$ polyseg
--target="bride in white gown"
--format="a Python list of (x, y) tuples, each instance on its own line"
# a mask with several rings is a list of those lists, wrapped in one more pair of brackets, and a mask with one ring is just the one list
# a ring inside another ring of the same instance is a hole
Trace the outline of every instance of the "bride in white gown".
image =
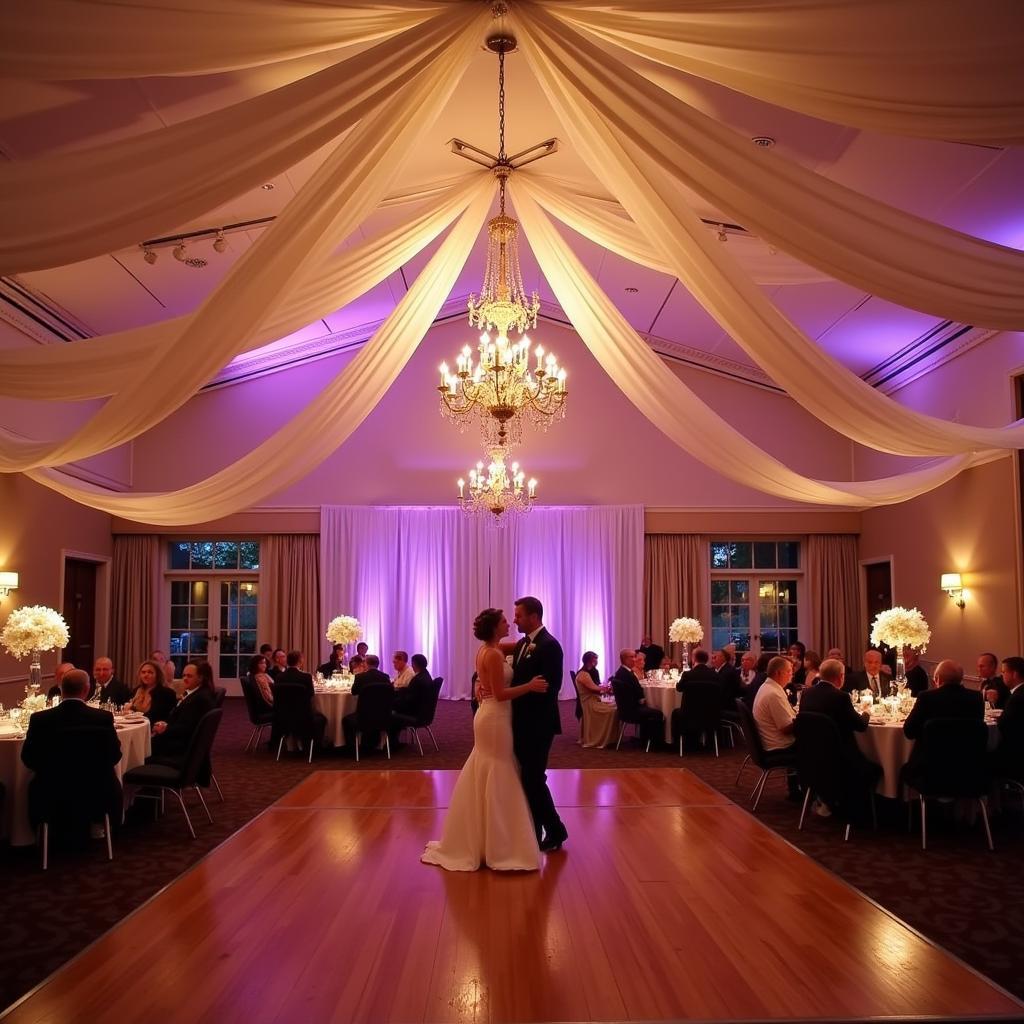
[(518, 762), (514, 758), (510, 701), (528, 692), (546, 692), (547, 682), (541, 675), (520, 686), (511, 687), (512, 669), (505, 661), (499, 642), (509, 634), (509, 624), (500, 609), (486, 609), (474, 620), (474, 635), (484, 642), (476, 657), (481, 699), (474, 721), (474, 746), (458, 778), (445, 821), (441, 840), (429, 842), (420, 860), (453, 871), (475, 871), (484, 863), (494, 870), (538, 870), (541, 858), (533, 821), (520, 782)]

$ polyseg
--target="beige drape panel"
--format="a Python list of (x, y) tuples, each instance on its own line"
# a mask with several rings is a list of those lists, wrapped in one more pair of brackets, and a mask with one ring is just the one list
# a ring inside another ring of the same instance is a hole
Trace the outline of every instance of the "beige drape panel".
[(861, 648), (862, 637), (859, 625), (859, 573), (857, 539), (855, 535), (809, 535), (806, 542), (804, 566), (811, 615), (808, 629), (803, 627), (800, 632), (808, 646), (816, 650), (824, 657), (830, 647), (839, 647), (848, 659)]
[[(461, 214), (480, 189), (483, 172), (470, 174), (440, 189), (430, 185), (420, 193), (406, 193), (407, 197), (435, 198), (429, 209), (387, 231), (374, 235), (361, 244), (330, 255), (319, 271), (303, 266), (291, 297), (282, 296), (279, 308), (270, 311), (245, 344), (248, 351), (285, 336), (344, 306), (376, 286), (429, 244)], [(41, 400), (64, 401), (101, 397), (134, 387), (135, 380), (158, 351), (172, 351), (191, 323), (194, 313), (180, 317), (79, 342), (0, 350), (0, 395)]]
[(623, 393), (649, 421), (681, 448), (726, 477), (764, 492), (819, 504), (859, 507), (896, 503), (939, 486), (967, 467), (1007, 455), (1001, 451), (951, 457), (903, 474), (880, 479), (845, 482), (819, 480), (800, 475), (750, 441), (689, 389), (637, 334), (569, 248), (545, 214), (513, 178), (512, 191), (518, 213), (541, 270), (576, 331), (612, 380), (623, 384)]
[[(162, 580), (161, 555), (164, 549), (161, 537), (150, 535), (114, 535), (112, 547), (110, 629), (110, 654), (120, 678), (130, 686), (134, 684), (138, 667), (160, 643), (161, 630), (158, 620), (159, 597)], [(92, 666), (78, 666), (88, 669)]]
[(631, 52), (769, 102), (821, 118), (872, 130), (936, 139), (1007, 145), (1024, 143), (1024, 64), (1020, 59), (1020, 42), (1024, 35), (1024, 6), (1014, 0), (789, 0), (627, 0), (609, 3), (586, 0), (543, 0), (553, 15)]
[(434, 39), (430, 53), (451, 55), (452, 61), (436, 60), (409, 86), (361, 123), (315, 172), (260, 241), (242, 256), (212, 295), (186, 323), (174, 343), (156, 351), (133, 381), (133, 389), (117, 393), (73, 435), (56, 442), (39, 442), (0, 432), (0, 471), (10, 471), (65, 464), (102, 452), (138, 436), (181, 406), (223, 365), (245, 348), (262, 321), (297, 289), (304, 262), (317, 266), (377, 206), (406, 157), (418, 149), (422, 139), (454, 89), (467, 62), (469, 45), (477, 35), (477, 18)]
[(419, 0), (381, 3), (333, 0), (327, 2), (283, 0), (176, 0), (169, 2), (134, 0), (130, 3), (112, 3), (107, 0), (6, 0), (0, 15), (0, 73), (13, 77), (60, 80), (207, 74), (255, 66), (370, 41), (415, 27), (436, 13), (442, 5)]
[[(602, 118), (631, 147), (659, 165), (677, 184), (691, 189), (744, 226), (787, 253), (837, 279), (900, 304), (958, 322), (1009, 330), (1024, 328), (1024, 253), (956, 232), (860, 194), (770, 150), (752, 146), (749, 138), (679, 100), (619, 62), (581, 33), (568, 28), (537, 4), (527, 4), (517, 9), (529, 15), (518, 20), (520, 42), (531, 67), (548, 94), (557, 93), (556, 112), (577, 147)], [(594, 163), (614, 195), (635, 215), (600, 159)]]
[[(127, 139), (67, 153), (0, 164), (0, 275), (64, 264), (116, 250), (177, 227), (268, 180), (329, 143), (417, 81), (415, 94), (423, 104), (442, 106), (449, 93), (442, 84), (448, 76), (457, 82), (467, 62), (458, 41), (470, 24), (477, 39), (486, 10), (475, 5), (453, 4), (427, 23), (296, 82), (213, 113)], [(430, 89), (437, 89), (442, 102), (434, 105)], [(433, 117), (422, 110), (420, 116), (428, 126)]]
[(345, 441), (375, 407), (417, 347), (451, 291), (478, 236), (491, 205), (493, 181), (482, 178), (479, 193), (398, 305), (350, 364), (328, 383), (320, 396), (271, 437), (226, 468), (197, 483), (173, 492), (120, 494), (81, 481), (54, 469), (31, 470), (25, 475), (75, 501), (126, 518), (158, 525), (186, 525), (226, 516), (301, 479)]
[(668, 627), (674, 619), (681, 617), (696, 617), (703, 625), (706, 637), (710, 637), (710, 603), (709, 538), (701, 535), (683, 534), (647, 534), (644, 539), (644, 560), (645, 628), (656, 642), (672, 653), (673, 661), (682, 655), (682, 646), (668, 643)]
[(305, 654), (307, 671), (315, 672), (321, 650), (320, 581), (320, 542), (318, 534), (296, 534), (292, 535), (266, 535), (261, 540), (261, 588), (260, 633), (269, 642), (286, 650), (299, 649)]

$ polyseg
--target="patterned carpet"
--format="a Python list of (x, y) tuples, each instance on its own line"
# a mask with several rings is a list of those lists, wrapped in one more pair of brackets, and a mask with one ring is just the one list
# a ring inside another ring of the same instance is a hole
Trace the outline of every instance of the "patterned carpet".
[[(0, 848), (3, 884), (0, 888), (0, 1007), (10, 1004), (163, 887), (314, 770), (353, 770), (355, 762), (332, 754), (315, 757), (311, 768), (299, 754), (275, 762), (265, 748), (255, 755), (241, 753), (250, 729), (241, 700), (228, 700), (213, 763), (227, 802), (210, 801), (215, 824), (209, 825), (198, 807), (193, 817), (199, 839), (190, 839), (180, 812), (169, 801), (167, 815), (154, 823), (150, 806), (139, 806), (115, 840), (115, 861), (107, 863), (102, 841), (80, 850), (52, 850), (50, 871), (41, 872), (36, 850)], [(810, 815), (802, 833), (796, 830), (800, 807), (786, 801), (784, 782), (770, 783), (756, 815), (765, 824), (916, 929), (1020, 997), (1024, 997), (1024, 881), (1024, 821), (1017, 805), (993, 822), (996, 852), (988, 853), (980, 823), (971, 828), (945, 819), (940, 806), (929, 814), (929, 850), (922, 853), (918, 834), (908, 835), (904, 817), (893, 807), (881, 815), (879, 832), (854, 832), (849, 843), (843, 843), (840, 823)], [(743, 805), (757, 774), (747, 771), (743, 789), (733, 787), (743, 750), (688, 754), (682, 761), (671, 751), (645, 753), (635, 741), (624, 742), (621, 750), (583, 750), (574, 743), (578, 732), (570, 702), (561, 705), (565, 734), (556, 740), (550, 763), (553, 768), (684, 766)], [(428, 741), (421, 759), (414, 748), (402, 747), (388, 767), (395, 769), (460, 768), (473, 742), (469, 704), (441, 702), (434, 728), (441, 752), (435, 753)], [(363, 759), (361, 767), (377, 770), (386, 763), (382, 754)]]

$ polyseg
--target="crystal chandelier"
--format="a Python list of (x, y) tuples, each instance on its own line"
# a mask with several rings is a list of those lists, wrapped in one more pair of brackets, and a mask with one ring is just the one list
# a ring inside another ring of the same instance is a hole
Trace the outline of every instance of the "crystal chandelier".
[[(488, 40), (488, 46), (497, 52), (499, 61), (499, 152), (492, 169), (499, 182), (499, 214), (489, 222), (486, 268), (480, 295), (469, 296), (469, 324), (482, 330), (475, 358), (468, 344), (457, 358), (454, 373), (442, 362), (439, 389), (442, 414), (466, 426), (475, 417), (481, 421), (487, 443), (500, 449), (520, 440), (523, 416), (544, 427), (565, 413), (566, 374), (553, 355), (538, 345), (534, 350), (535, 365), (531, 372), (530, 338), (524, 332), (536, 327), (539, 303), (536, 292), (527, 300), (522, 278), (518, 253), (519, 222), (505, 212), (506, 182), (515, 165), (505, 152), (504, 54), (516, 46), (515, 37), (501, 32)], [(513, 343), (508, 334), (513, 330), (523, 337)]]
[(486, 466), (481, 461), (469, 473), (468, 494), (465, 479), (457, 480), (460, 507), (467, 512), (485, 512), (493, 515), (495, 524), (500, 525), (513, 516), (530, 510), (536, 498), (537, 481), (533, 478), (526, 483), (524, 473), (516, 461), (506, 467), (507, 448), (495, 446), (489, 450), (490, 464)]

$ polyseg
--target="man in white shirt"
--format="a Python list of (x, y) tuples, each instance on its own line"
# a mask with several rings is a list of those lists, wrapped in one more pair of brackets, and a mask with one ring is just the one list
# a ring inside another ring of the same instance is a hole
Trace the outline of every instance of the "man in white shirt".
[[(796, 710), (790, 705), (785, 689), (793, 678), (793, 665), (789, 658), (778, 656), (771, 659), (767, 668), (767, 678), (757, 691), (753, 705), (753, 715), (765, 752), (788, 751), (795, 744), (794, 725)], [(787, 774), (790, 799), (801, 797), (795, 771)]]
[(415, 673), (410, 665), (407, 652), (399, 650), (393, 653), (393, 664), (396, 674), (393, 679), (393, 686), (397, 689), (407, 688)]

